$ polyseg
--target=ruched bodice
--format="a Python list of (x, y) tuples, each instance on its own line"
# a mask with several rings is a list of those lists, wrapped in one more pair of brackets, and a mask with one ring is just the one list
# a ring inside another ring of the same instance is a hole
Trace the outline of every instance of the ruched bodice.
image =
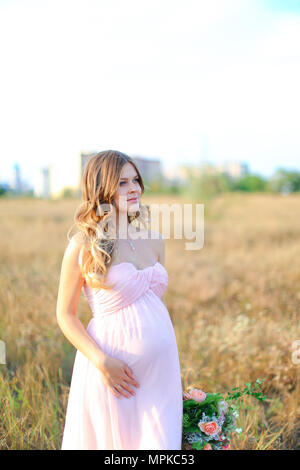
[(77, 350), (73, 371), (68, 403), (62, 446), (62, 450), (181, 450), (183, 406), (180, 366), (175, 333), (167, 308), (161, 298), (168, 286), (168, 272), (158, 260), (154, 265), (139, 270), (131, 263), (125, 262), (110, 266), (107, 276), (107, 283), (112, 286), (109, 290), (92, 288), (84, 283), (83, 289), (93, 314), (86, 331), (107, 357), (116, 359), (127, 365), (141, 387), (130, 387), (135, 391), (135, 395), (128, 398), (115, 396), (107, 386), (99, 370), (81, 351)]
[(155, 295), (161, 299), (168, 285), (168, 274), (165, 268), (158, 260), (153, 266), (149, 266), (141, 270), (136, 268), (132, 263), (124, 262), (111, 266), (107, 275), (107, 282), (114, 283), (114, 287), (109, 290), (91, 288), (86, 284), (84, 284), (84, 292), (88, 301), (94, 317), (99, 317), (114, 313), (122, 308), (126, 307), (135, 302), (147, 293), (149, 295)]

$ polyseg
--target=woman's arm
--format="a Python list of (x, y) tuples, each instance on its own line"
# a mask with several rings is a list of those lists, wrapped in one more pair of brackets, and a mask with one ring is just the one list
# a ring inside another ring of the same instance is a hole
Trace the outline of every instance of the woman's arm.
[(78, 263), (81, 246), (74, 235), (66, 249), (63, 257), (58, 293), (56, 313), (58, 324), (63, 333), (73, 346), (84, 354), (98, 369), (102, 369), (107, 356), (93, 339), (87, 332), (83, 325), (76, 315), (77, 307), (80, 294), (84, 280)]

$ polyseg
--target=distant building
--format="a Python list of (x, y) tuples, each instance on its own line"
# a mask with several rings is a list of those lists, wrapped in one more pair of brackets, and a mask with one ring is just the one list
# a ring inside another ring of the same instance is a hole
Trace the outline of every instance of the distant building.
[(20, 167), (18, 163), (17, 163), (13, 165), (13, 170), (12, 175), (9, 182), (6, 187), (8, 192), (13, 195), (33, 195), (33, 189), (30, 183), (22, 179)]
[[(60, 161), (56, 164), (51, 165), (51, 178), (49, 177), (50, 195), (55, 198), (62, 196), (65, 192), (69, 192), (81, 198), (82, 180), (85, 167), (89, 160), (100, 151), (94, 151), (83, 151), (79, 153), (77, 157), (75, 155), (74, 160), (64, 166), (67, 170), (63, 170)], [(159, 159), (146, 158), (139, 156), (131, 156), (146, 183), (150, 183), (154, 181), (158, 178), (163, 177), (161, 163)], [(44, 186), (47, 187), (46, 183), (47, 177), (45, 173), (44, 175), (40, 175), (40, 180), (44, 180), (45, 184)], [(38, 188), (44, 187), (43, 186), (40, 181)], [(38, 189), (38, 193), (43, 190)], [(45, 188), (45, 194), (47, 192)]]
[(249, 173), (249, 169), (247, 164), (245, 163), (236, 162), (232, 161), (228, 161), (220, 165), (217, 165), (216, 167), (218, 171), (223, 172), (233, 179), (238, 179), (244, 176)]
[[(150, 183), (157, 178), (162, 177), (161, 161), (158, 159), (153, 159), (145, 158), (138, 156), (131, 156), (132, 159), (140, 172), (143, 179), (144, 180)], [(90, 159), (99, 152), (93, 151), (95, 152), (81, 152), (79, 158), (79, 186), (80, 186), (85, 166)]]
[(47, 198), (51, 196), (51, 190), (50, 173), (50, 169), (49, 167), (45, 167), (39, 169), (36, 176), (36, 180), (34, 186), (34, 195), (38, 197)]
[(162, 175), (162, 171), (161, 162), (159, 159), (155, 159), (145, 158), (138, 156), (132, 156), (132, 158), (138, 169), (141, 174), (142, 178), (149, 183), (161, 177)]
[(188, 172), (185, 166), (181, 165), (177, 165), (177, 166), (165, 168), (164, 173), (164, 177), (166, 185), (167, 184), (182, 184), (188, 181)]
[(184, 183), (188, 182), (190, 174), (191, 175), (196, 177), (202, 174), (215, 174), (220, 172), (224, 173), (233, 179), (238, 179), (245, 175), (249, 173), (248, 165), (244, 163), (234, 162), (226, 162), (222, 164), (216, 165), (212, 163), (208, 162), (203, 162), (198, 165), (179, 165), (172, 168), (168, 168), (164, 171), (164, 175), (167, 181), (174, 184), (178, 183)]
[(21, 193), (22, 192), (22, 188), (21, 173), (20, 168), (18, 164), (15, 164), (13, 167), (13, 174), (11, 184), (12, 189), (17, 193)]
[(84, 171), (84, 169), (89, 160), (99, 152), (93, 151), (95, 152), (81, 152), (79, 156), (79, 186), (80, 188), (82, 178)]
[(198, 166), (192, 166), (190, 165), (186, 167), (185, 173), (192, 172), (194, 176), (198, 176), (202, 173), (207, 174), (223, 173), (227, 175), (232, 179), (238, 179), (249, 173), (248, 165), (246, 163), (242, 163), (233, 161), (228, 161), (221, 164), (215, 164), (208, 162), (203, 162)]

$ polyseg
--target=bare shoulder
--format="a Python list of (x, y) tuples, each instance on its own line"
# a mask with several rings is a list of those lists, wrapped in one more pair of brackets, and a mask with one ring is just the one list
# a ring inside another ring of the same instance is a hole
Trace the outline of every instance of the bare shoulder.
[(85, 280), (79, 263), (82, 244), (80, 242), (80, 237), (77, 235), (68, 240), (68, 243), (65, 249), (63, 257), (59, 282), (58, 298), (57, 303), (57, 317), (59, 323), (63, 319), (67, 313), (75, 314), (78, 300), (83, 284)]
[(72, 266), (73, 269), (79, 269), (80, 262), (85, 254), (85, 250), (84, 249), (86, 241), (85, 235), (81, 232), (77, 232), (76, 234), (72, 236), (68, 243), (65, 250), (64, 257), (64, 263), (67, 263)]
[(87, 240), (87, 238), (85, 234), (81, 231), (80, 231), (73, 235), (70, 241), (71, 242), (76, 245), (80, 246), (81, 247), (85, 245)]

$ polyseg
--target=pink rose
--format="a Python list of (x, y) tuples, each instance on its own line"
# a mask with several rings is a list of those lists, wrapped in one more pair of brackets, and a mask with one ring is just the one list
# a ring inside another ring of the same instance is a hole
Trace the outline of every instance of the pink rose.
[(214, 421), (210, 421), (212, 422), (199, 422), (198, 425), (201, 431), (208, 435), (212, 436), (213, 435), (218, 434), (221, 430), (220, 426)]
[(184, 395), (185, 399), (192, 399), (197, 402), (201, 402), (205, 400), (206, 398), (206, 393), (201, 390), (197, 389), (193, 389), (186, 393)]

